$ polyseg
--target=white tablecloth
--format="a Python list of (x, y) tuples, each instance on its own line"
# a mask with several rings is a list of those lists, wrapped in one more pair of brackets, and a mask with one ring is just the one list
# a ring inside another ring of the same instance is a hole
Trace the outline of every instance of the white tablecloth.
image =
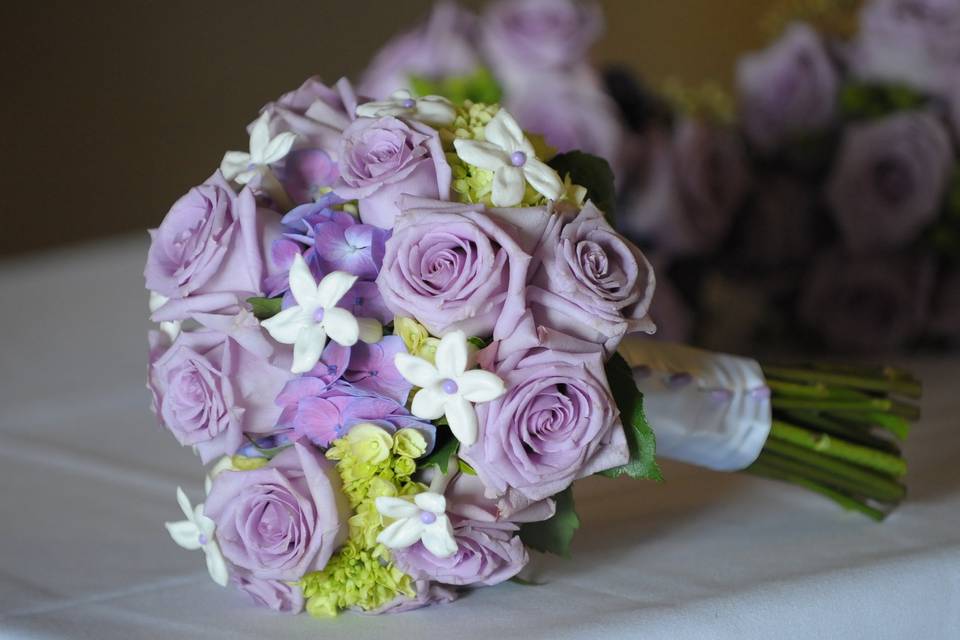
[(759, 479), (666, 464), (664, 485), (594, 478), (577, 485), (576, 499), (583, 523), (570, 561), (538, 556), (530, 573), (542, 586), (505, 585), (476, 592), (451, 605), (395, 616), (344, 615), (330, 622), (274, 614), (250, 607), (242, 594), (215, 586), (207, 577), (201, 554), (176, 547), (160, 523), (179, 516), (173, 492), (181, 484), (196, 498), (202, 492), (199, 461), (159, 428), (148, 411), (145, 375), (146, 295), (142, 289), (143, 239), (132, 239), (0, 263), (0, 323), (2, 338), (0, 405), (0, 638), (353, 638), (703, 638), (960, 638), (960, 363), (954, 357), (910, 362), (927, 383), (923, 417), (908, 445), (910, 500), (880, 526), (800, 490)]

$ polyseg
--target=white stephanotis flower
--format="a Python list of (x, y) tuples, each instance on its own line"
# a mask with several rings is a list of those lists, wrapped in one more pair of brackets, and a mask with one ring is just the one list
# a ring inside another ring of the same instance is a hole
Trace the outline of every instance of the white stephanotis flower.
[(187, 520), (175, 522), (166, 522), (165, 526), (176, 544), (185, 549), (192, 550), (202, 549), (205, 553), (207, 567), (210, 575), (214, 582), (221, 586), (227, 586), (229, 574), (225, 560), (214, 537), (215, 527), (214, 521), (203, 514), (203, 502), (193, 507), (182, 489), (177, 487), (177, 501)]
[(522, 201), (527, 182), (541, 195), (551, 200), (558, 200), (563, 192), (563, 182), (558, 173), (536, 157), (535, 150), (514, 118), (501, 108), (484, 129), (485, 142), (458, 138), (453, 141), (458, 158), (469, 164), (494, 172), (491, 203), (499, 207), (510, 207), (518, 205)]
[(289, 274), (290, 289), (297, 304), (260, 323), (280, 343), (294, 345), (293, 373), (304, 373), (311, 370), (319, 361), (328, 337), (335, 342), (346, 347), (353, 346), (359, 340), (368, 343), (378, 342), (382, 337), (382, 327), (378, 321), (368, 318), (355, 318), (351, 312), (335, 306), (357, 280), (357, 276), (340, 271), (334, 271), (326, 275), (318, 285), (302, 255), (297, 254)]
[(443, 495), (427, 491), (415, 495), (412, 502), (402, 498), (382, 496), (376, 498), (375, 505), (381, 515), (395, 520), (378, 535), (377, 541), (392, 549), (405, 549), (420, 541), (431, 554), (440, 558), (446, 558), (455, 554), (458, 548), (450, 521), (446, 513), (446, 501)]
[(453, 123), (456, 117), (456, 111), (452, 103), (444, 97), (433, 95), (415, 98), (406, 90), (400, 90), (393, 93), (388, 100), (370, 102), (356, 106), (356, 115), (362, 117), (377, 118), (389, 116), (398, 117), (404, 117), (431, 125), (444, 126)]
[(472, 444), (477, 440), (478, 422), (473, 404), (491, 401), (505, 394), (505, 386), (502, 380), (494, 374), (481, 369), (467, 370), (469, 358), (469, 346), (464, 332), (458, 330), (448, 334), (441, 339), (435, 354), (435, 365), (422, 358), (405, 353), (397, 353), (394, 360), (396, 368), (405, 379), (421, 389), (414, 395), (411, 412), (417, 417), (433, 421), (445, 415), (453, 435), (466, 447)]
[[(163, 321), (159, 323), (159, 329), (168, 339), (172, 343), (178, 336), (181, 332), (182, 328), (182, 321)], [(149, 309), (152, 314), (165, 305), (170, 299), (158, 293), (151, 291), (149, 301)]]
[(280, 133), (276, 137), (270, 138), (268, 121), (270, 116), (268, 112), (264, 112), (253, 125), (250, 136), (249, 152), (229, 151), (224, 155), (220, 168), (221, 172), (227, 180), (233, 180), (239, 184), (247, 184), (257, 175), (266, 172), (269, 165), (280, 161), (289, 153), (296, 139), (296, 134), (289, 132)]

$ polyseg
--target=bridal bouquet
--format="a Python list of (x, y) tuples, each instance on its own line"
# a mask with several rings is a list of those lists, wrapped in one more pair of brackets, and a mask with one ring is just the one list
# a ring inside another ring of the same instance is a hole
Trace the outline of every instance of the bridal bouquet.
[(357, 93), (346, 79), (330, 87), (315, 78), (264, 107), (249, 128), (249, 149), (227, 152), (215, 174), (178, 200), (152, 235), (145, 271), (152, 321), (148, 382), (159, 423), (206, 465), (205, 497), (196, 504), (178, 487), (182, 519), (165, 523), (173, 540), (184, 549), (202, 551), (212, 580), (248, 593), (258, 605), (327, 618), (345, 610), (387, 614), (450, 601), (466, 590), (516, 579), (534, 549), (566, 556), (579, 523), (572, 495), (573, 482), (591, 475), (659, 480), (654, 429), (666, 456), (723, 471), (745, 470), (803, 486), (879, 520), (902, 499), (905, 464), (886, 433), (906, 437), (920, 385), (904, 372), (818, 365), (784, 367), (631, 337), (653, 333), (654, 270), (641, 251), (615, 231), (607, 219), (614, 202), (613, 173), (605, 160), (578, 150), (560, 153), (522, 127), (502, 105), (398, 90), (377, 101)]
[(754, 347), (758, 341), (806, 343), (834, 349), (865, 352), (956, 343), (960, 338), (960, 8), (958, 0), (870, 0), (851, 21), (840, 20), (843, 1), (793, 3), (807, 9), (801, 19), (788, 20), (777, 39), (765, 50), (743, 56), (736, 67), (736, 89), (731, 106), (692, 90), (680, 98), (681, 107), (665, 118), (654, 108), (633, 115), (645, 122), (619, 220), (621, 229), (649, 249), (661, 279), (653, 316), (673, 328), (674, 337), (733, 348)]
[(186, 549), (202, 549), (215, 582), (232, 584), (273, 609), (329, 616), (345, 609), (387, 613), (453, 599), (460, 588), (497, 584), (515, 576), (528, 560), (527, 547), (564, 554), (578, 522), (569, 488), (574, 480), (595, 473), (657, 479), (653, 440), (631, 372), (616, 350), (624, 334), (655, 329), (646, 314), (655, 288), (653, 270), (640, 251), (614, 231), (590, 196), (608, 192), (612, 176), (604, 160), (580, 153), (557, 155), (498, 105), (397, 92), (382, 102), (359, 98), (345, 79), (331, 88), (311, 78), (302, 87), (265, 106), (249, 131), (249, 151), (226, 153), (219, 170), (176, 202), (152, 236), (145, 273), (156, 330), (151, 333), (149, 386), (161, 425), (210, 466), (205, 500), (195, 506), (181, 489), (177, 495), (185, 519), (166, 524), (174, 540)]

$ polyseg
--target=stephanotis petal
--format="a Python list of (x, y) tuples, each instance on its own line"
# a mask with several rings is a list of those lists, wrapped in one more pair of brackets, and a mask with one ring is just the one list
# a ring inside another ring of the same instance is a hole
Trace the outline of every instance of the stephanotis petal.
[(424, 359), (405, 353), (397, 353), (394, 358), (394, 365), (402, 377), (412, 384), (418, 387), (425, 388), (431, 386), (440, 381), (440, 376), (436, 368)]
[(489, 402), (502, 396), (506, 389), (502, 379), (490, 372), (478, 369), (464, 372), (457, 380), (459, 392), (463, 398), (472, 403)]
[(197, 526), (193, 523), (189, 521), (181, 521), (179, 522), (166, 522), (165, 526), (174, 542), (179, 546), (188, 550), (195, 550), (201, 548), (200, 537), (200, 532)]
[(296, 134), (289, 132), (283, 132), (276, 137), (270, 140), (264, 152), (264, 156), (261, 160), (262, 164), (272, 164), (278, 162), (288, 155), (297, 138)]
[(441, 378), (455, 378), (466, 370), (469, 356), (469, 351), (466, 336), (463, 331), (458, 330), (447, 334), (440, 341), (435, 356), (435, 361)]
[(417, 507), (425, 511), (433, 512), (436, 516), (446, 513), (446, 501), (444, 496), (437, 493), (427, 491), (418, 494), (414, 496), (414, 501)]
[(458, 395), (448, 399), (445, 405), (445, 414), (452, 433), (464, 446), (470, 446), (477, 441), (478, 421), (474, 407), (464, 398)]
[(519, 168), (508, 165), (504, 165), (495, 171), (491, 199), (494, 205), (500, 207), (512, 207), (521, 203), (524, 195), (526, 183), (524, 172)]
[(417, 417), (428, 420), (435, 420), (445, 415), (445, 406), (449, 398), (444, 392), (432, 386), (420, 390), (415, 395), (411, 407), (411, 413)]
[(358, 280), (357, 276), (341, 271), (333, 271), (325, 276), (321, 281), (317, 290), (317, 300), (320, 305), (325, 308), (334, 307), (353, 285)]
[(229, 574), (225, 560), (219, 548), (215, 542), (211, 542), (203, 548), (206, 554), (206, 562), (209, 574), (215, 583), (223, 587), (227, 586), (229, 578)]
[(319, 361), (326, 342), (326, 333), (323, 325), (304, 326), (300, 331), (294, 344), (294, 356), (291, 371), (296, 374), (306, 373), (314, 368)]
[(454, 139), (454, 147), (459, 158), (469, 164), (491, 171), (495, 171), (509, 163), (509, 157), (502, 149), (490, 143), (463, 139)]
[(456, 112), (452, 104), (446, 99), (439, 96), (434, 96), (430, 95), (423, 98), (417, 101), (416, 110), (416, 117), (424, 123), (442, 126), (452, 124), (456, 117)]
[(233, 151), (229, 151), (225, 153), (220, 166), (220, 170), (226, 180), (234, 180), (238, 175), (247, 170), (251, 162), (250, 156), (247, 152)]
[(369, 344), (374, 344), (380, 341), (383, 337), (383, 328), (378, 320), (371, 318), (357, 318), (359, 330), (359, 339), (363, 342)]
[(261, 326), (278, 342), (285, 344), (293, 344), (296, 342), (301, 330), (304, 325), (304, 311), (299, 307), (292, 307), (283, 310), (273, 317), (261, 322)]
[(426, 527), (422, 534), (421, 539), (425, 548), (432, 554), (439, 558), (447, 558), (452, 556), (457, 552), (458, 548), (449, 519), (446, 515), (438, 516), (436, 521)]
[(289, 281), (290, 289), (298, 305), (303, 306), (311, 305), (317, 296), (317, 284), (302, 254), (298, 253), (294, 256), (289, 273)]
[(526, 149), (524, 133), (516, 121), (505, 109), (500, 109), (487, 125), (484, 130), (484, 136), (486, 140), (509, 152)]
[(268, 112), (264, 111), (258, 118), (254, 124), (251, 130), (249, 145), (250, 149), (250, 155), (254, 163), (263, 164), (265, 152), (270, 142), (268, 121), (270, 116)]
[(339, 344), (346, 347), (350, 347), (357, 343), (360, 333), (359, 325), (357, 320), (349, 311), (336, 307), (324, 309), (324, 313), (322, 325), (330, 339)]
[(387, 527), (378, 535), (377, 541), (392, 549), (403, 549), (409, 547), (419, 541), (424, 529), (424, 525), (416, 518), (412, 517), (398, 520)]
[(194, 511), (189, 499), (186, 495), (182, 488), (178, 486), (176, 493), (176, 499), (181, 510), (188, 521), (193, 522), (194, 516)]
[(418, 507), (406, 499), (388, 496), (380, 496), (375, 499), (375, 506), (380, 514), (392, 519), (412, 518), (417, 516), (419, 511)]
[(542, 195), (551, 200), (558, 200), (563, 192), (563, 183), (558, 173), (546, 164), (535, 158), (530, 157), (525, 163), (523, 170), (526, 179), (535, 190)]

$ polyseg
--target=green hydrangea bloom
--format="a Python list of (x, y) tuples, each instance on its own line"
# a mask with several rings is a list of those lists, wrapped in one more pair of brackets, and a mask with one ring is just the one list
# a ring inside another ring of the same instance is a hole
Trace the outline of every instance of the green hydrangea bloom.
[(364, 425), (353, 428), (348, 435), (333, 442), (325, 456), (334, 461), (354, 514), (348, 519), (349, 535), (347, 543), (336, 552), (322, 571), (307, 574), (300, 583), (307, 601), (307, 612), (316, 617), (332, 617), (345, 608), (356, 607), (366, 610), (377, 609), (400, 595), (415, 596), (412, 579), (392, 565), (390, 552), (375, 540), (384, 527), (384, 522), (375, 505), (376, 498), (382, 496), (409, 496), (427, 490), (426, 486), (411, 479), (416, 470), (415, 458), (426, 452), (426, 441), (418, 432), (404, 428), (392, 435), (379, 427)]

